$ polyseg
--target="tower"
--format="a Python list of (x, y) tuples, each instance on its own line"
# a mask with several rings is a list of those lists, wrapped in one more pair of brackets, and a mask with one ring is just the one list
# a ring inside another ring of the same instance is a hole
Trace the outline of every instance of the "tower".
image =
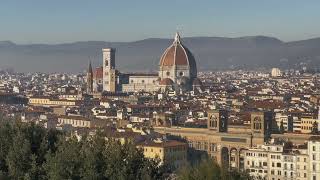
[(112, 92), (116, 92), (116, 80), (115, 61), (115, 49), (109, 48), (105, 48), (107, 49), (102, 49), (103, 55), (103, 90), (106, 91)]
[(252, 112), (251, 115), (251, 130), (253, 135), (257, 136), (263, 136), (265, 139), (268, 138), (272, 131), (272, 127), (273, 113), (268, 111), (266, 112)]
[(208, 122), (207, 127), (208, 125), (208, 129), (218, 132), (227, 132), (228, 126), (228, 112), (225, 110), (211, 110), (209, 111), (208, 112)]
[(88, 94), (92, 94), (93, 92), (93, 74), (91, 62), (90, 60), (88, 69), (87, 74), (87, 92)]

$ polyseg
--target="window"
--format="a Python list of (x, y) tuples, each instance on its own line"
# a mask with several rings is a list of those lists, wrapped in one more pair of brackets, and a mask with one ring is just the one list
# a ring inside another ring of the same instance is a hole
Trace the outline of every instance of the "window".
[(185, 73), (181, 72), (180, 71), (179, 76), (183, 76), (184, 74)]
[(259, 117), (255, 117), (254, 119), (254, 123), (253, 126), (254, 124), (254, 129), (257, 130), (261, 130), (261, 118)]
[(281, 163), (277, 163), (277, 167), (281, 167)]
[(170, 76), (170, 72), (166, 72), (166, 75), (169, 76)]
[(314, 145), (313, 147), (313, 151), (316, 151), (316, 147)]

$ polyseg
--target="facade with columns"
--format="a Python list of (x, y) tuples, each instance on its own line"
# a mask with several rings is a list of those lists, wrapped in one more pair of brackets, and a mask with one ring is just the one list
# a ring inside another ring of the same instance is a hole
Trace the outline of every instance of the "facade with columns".
[(228, 112), (224, 110), (210, 110), (208, 113), (208, 124), (207, 128), (161, 127), (154, 127), (155, 131), (161, 133), (167, 133), (178, 136), (188, 141), (189, 147), (199, 151), (202, 151), (206, 153), (214, 159), (220, 164), (229, 168), (240, 169), (244, 169), (244, 156), (245, 150), (258, 144), (264, 144), (270, 136), (271, 126), (264, 126), (261, 124), (269, 124), (265, 121), (271, 121), (272, 114), (268, 112), (263, 113), (261, 112), (251, 112), (251, 123), (256, 122), (257, 126), (228, 126)]
[[(188, 143), (190, 148), (207, 154), (217, 161), (221, 165), (230, 169), (249, 170), (251, 175), (257, 176), (270, 177), (266, 179), (278, 178), (283, 179), (286, 173), (288, 178), (307, 179), (311, 177), (317, 176), (315, 172), (319, 171), (320, 167), (317, 165), (320, 159), (319, 153), (320, 145), (319, 147), (320, 136), (315, 136), (303, 134), (272, 134), (273, 112), (251, 112), (251, 126), (246, 126), (228, 125), (228, 112), (224, 110), (209, 110), (208, 113), (207, 128), (190, 128), (170, 126), (158, 126), (154, 127), (155, 131), (162, 134), (170, 134), (185, 139)], [(277, 138), (287, 140), (295, 144), (304, 144), (307, 140), (309, 153), (303, 152), (303, 153), (291, 155), (286, 153), (282, 153), (283, 159), (279, 159), (283, 165), (281, 168), (273, 167), (271, 162), (268, 160), (266, 168), (263, 164), (261, 168), (259, 162), (265, 162), (269, 158), (272, 158), (269, 151), (268, 157), (262, 156), (258, 158), (256, 157), (251, 157), (252, 154), (261, 151), (261, 147), (267, 147), (269, 140), (274, 138), (277, 139)], [(295, 168), (297, 164), (297, 172), (292, 172), (290, 163), (293, 164), (291, 161), (292, 157), (299, 159), (294, 166)], [(282, 170), (286, 163), (291, 168), (286, 170)], [(305, 169), (304, 166), (309, 166), (315, 169), (313, 170)], [(311, 158), (315, 161), (305, 161), (304, 158), (309, 159)], [(279, 171), (283, 171), (281, 175), (275, 174)], [(252, 160), (255, 160), (254, 164), (252, 164)], [(299, 173), (297, 173), (300, 165)]]

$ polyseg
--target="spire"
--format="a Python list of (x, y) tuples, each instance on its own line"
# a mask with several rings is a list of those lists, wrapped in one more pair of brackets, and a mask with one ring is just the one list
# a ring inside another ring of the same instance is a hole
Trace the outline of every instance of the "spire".
[(89, 62), (89, 66), (88, 73), (91, 73), (92, 75), (93, 69), (92, 71), (91, 59)]
[(179, 32), (176, 32), (174, 42), (176, 43), (180, 43), (180, 37)]
[(87, 93), (90, 94), (93, 92), (93, 72), (92, 68), (91, 61), (89, 61), (89, 66), (87, 74)]

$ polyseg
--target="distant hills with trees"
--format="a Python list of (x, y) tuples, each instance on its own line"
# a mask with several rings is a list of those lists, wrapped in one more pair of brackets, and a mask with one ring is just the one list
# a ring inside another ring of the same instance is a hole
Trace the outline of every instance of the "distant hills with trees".
[[(135, 71), (157, 71), (160, 57), (166, 48), (172, 43), (172, 39), (149, 38), (140, 41), (128, 42), (115, 42), (95, 41), (79, 42), (49, 45), (50, 44), (31, 44), (21, 45), (8, 41), (0, 41), (0, 67), (3, 68), (13, 67), (16, 71), (23, 72), (79, 72), (86, 69), (90, 58), (95, 66), (101, 65), (102, 59), (101, 54), (101, 48), (112, 47), (117, 49), (116, 58), (116, 66), (122, 71), (132, 72)], [(253, 68), (264, 67), (269, 68), (273, 67), (288, 68), (300, 68), (302, 64), (313, 68), (320, 67), (320, 38), (289, 42), (284, 42), (276, 38), (264, 36), (249, 36), (247, 37), (232, 38), (218, 37), (191, 37), (183, 38), (183, 42), (193, 53), (197, 61), (199, 70), (210, 70), (240, 68)]]

